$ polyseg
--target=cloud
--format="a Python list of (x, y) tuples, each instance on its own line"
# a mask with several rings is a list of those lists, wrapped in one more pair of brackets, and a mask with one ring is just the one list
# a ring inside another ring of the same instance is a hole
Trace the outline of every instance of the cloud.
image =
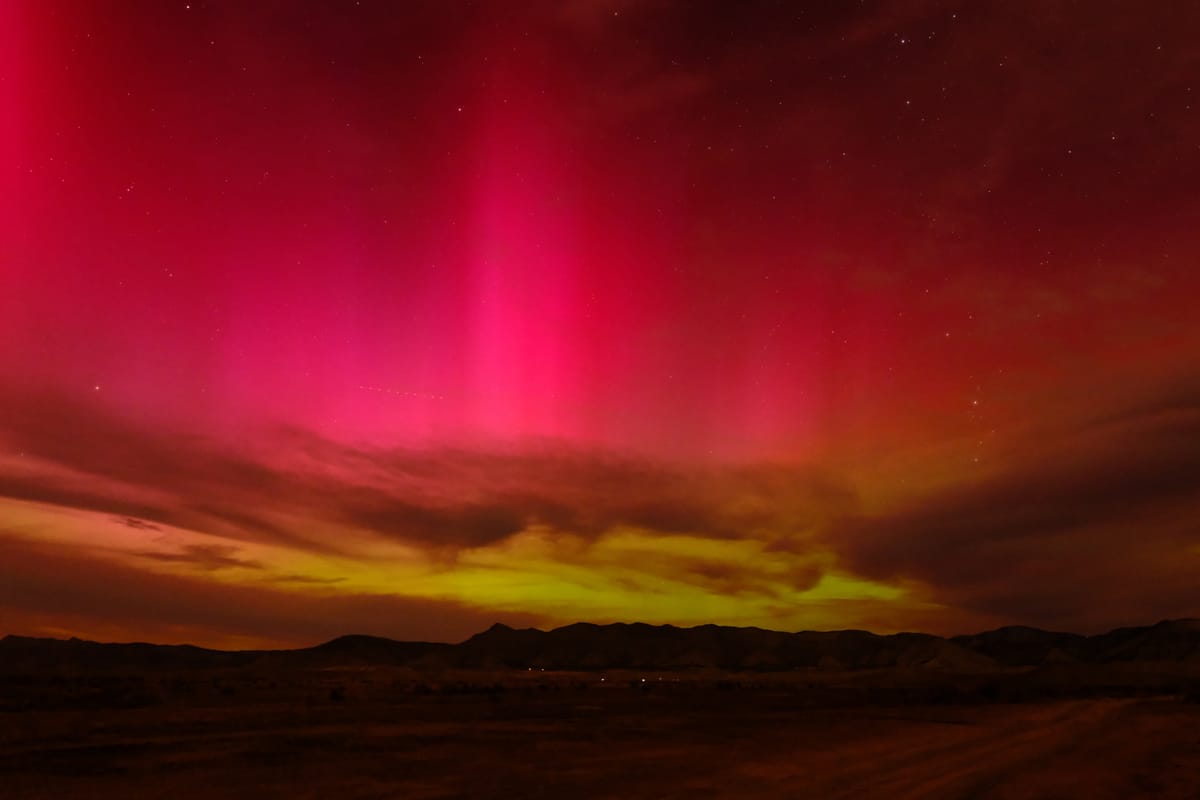
[(126, 639), (156, 638), (162, 641), (217, 641), (241, 638), (290, 645), (311, 645), (351, 631), (404, 639), (446, 641), (461, 640), (500, 619), (514, 625), (531, 625), (541, 620), (535, 616), (478, 609), (450, 601), (376, 594), (291, 591), (276, 585), (236, 585), (174, 575), (163, 575), (42, 545), (0, 537), (0, 607), (6, 632), (31, 632), (52, 626), (74, 631), (106, 630), (110, 637)]
[(619, 527), (724, 539), (756, 535), (788, 539), (814, 527), (825, 513), (857, 502), (852, 490), (817, 470), (786, 465), (701, 469), (549, 443), (532, 444), (522, 449), (370, 449), (333, 442), (303, 431), (287, 430), (260, 444), (255, 456), (232, 454), (207, 438), (140, 426), (101, 408), (51, 394), (26, 394), (0, 389), (0, 439), (38, 465), (17, 470), (0, 464), (0, 495), (116, 514), (130, 526), (170, 525), (324, 553), (343, 552), (348, 543), (309, 533), (314, 527), (348, 527), (381, 537), (440, 550), (480, 547), (507, 540), (533, 524), (592, 539)]
[(11, 456), (0, 464), (0, 495), (108, 513), (152, 524), (159, 523), (188, 528), (210, 527), (214, 517), (229, 524), (224, 532), (254, 539), (268, 539), (319, 550), (321, 542), (307, 540), (245, 509), (279, 506), (279, 499), (300, 488), (288, 475), (259, 462), (229, 453), (211, 440), (167, 428), (139, 424), (92, 403), (82, 402), (57, 391), (18, 390), (0, 383), (0, 443)]
[[(868, 514), (852, 484), (824, 470), (792, 464), (693, 467), (542, 442), (519, 449), (373, 448), (340, 444), (300, 430), (281, 431), (235, 457), (210, 440), (137, 426), (102, 410), (49, 397), (1, 393), (0, 439), (30, 460), (0, 458), (0, 493), (104, 513), (137, 534), (168, 525), (210, 535), (199, 543), (177, 540), (167, 552), (139, 544), (126, 553), (194, 571), (146, 577), (146, 582), (203, 581), (235, 571), (283, 615), (273, 592), (350, 594), (336, 563), (371, 563), (381, 542), (401, 545), (430, 558), (431, 582), (446, 570), (484, 577), (507, 608), (518, 609), (524, 580), (543, 587), (526, 608), (542, 608), (557, 592), (577, 590), (601, 604), (607, 586), (627, 600), (665, 587), (759, 610), (772, 603), (796, 616), (805, 592), (815, 591), (809, 609), (821, 614), (820, 588), (831, 574), (855, 583), (849, 594), (885, 583), (938, 611), (942, 620), (1031, 623), (1085, 629), (1192, 613), (1200, 601), (1200, 554), (1196, 550), (1200, 484), (1200, 389), (1183, 385), (1126, 399), (1120, 407), (1043, 436), (986, 477), (965, 480)], [(917, 618), (931, 624), (935, 612), (864, 598), (858, 610), (891, 630)], [(260, 544), (333, 559), (318, 577), (273, 568), (276, 550), (242, 551)], [(48, 552), (21, 555), (33, 567), (51, 569)], [(120, 457), (105, 459), (104, 446), (121, 441)], [(91, 563), (102, 574), (116, 567), (78, 559), (75, 569)], [(455, 584), (456, 596), (471, 597), (471, 586)], [(36, 591), (24, 608), (49, 599)], [(137, 617), (131, 604), (110, 610)]]
[(239, 568), (244, 569), (261, 570), (265, 568), (261, 562), (237, 557), (240, 548), (220, 545), (185, 545), (180, 552), (162, 552), (150, 551), (137, 553), (139, 557), (165, 562), (188, 564), (209, 572), (226, 569)]
[(284, 574), (284, 575), (272, 576), (269, 580), (276, 583), (293, 584), (331, 585), (345, 582), (346, 578), (342, 577), (323, 578), (319, 577), (297, 574)]
[(1195, 521), (1200, 510), (1200, 395), (1169, 390), (1097, 419), (1040, 446), (993, 477), (945, 489), (883, 514), (849, 516), (831, 525), (824, 536), (848, 569), (861, 576), (884, 581), (916, 580), (928, 586), (938, 602), (1016, 621), (1085, 628), (1190, 613), (1200, 604), (1200, 558)]
[(137, 530), (150, 530), (155, 531), (162, 530), (162, 527), (135, 517), (118, 517), (116, 520), (127, 527)]
[[(783, 602), (821, 583), (825, 563), (813, 556), (812, 538), (825, 522), (858, 503), (855, 491), (821, 470), (780, 463), (703, 468), (541, 441), (510, 448), (377, 448), (335, 442), (303, 430), (280, 430), (241, 441), (239, 455), (221, 447), (217, 441), (131, 421), (101, 407), (50, 394), (38, 395), (0, 389), (0, 441), (22, 456), (0, 459), (0, 494), (101, 515), (58, 514), (30, 507), (24, 537), (53, 539), (64, 556), (107, 559), (161, 579), (252, 586), (300, 594), (350, 595), (356, 591), (388, 592), (388, 575), (395, 575), (397, 591), (483, 603), (513, 612), (552, 610), (560, 622), (602, 616), (623, 618), (657, 592), (696, 598), (713, 614)], [(131, 606), (97, 605), (122, 619), (140, 619)], [(250, 625), (230, 629), (270, 635), (269, 629)], [(102, 522), (110, 531), (93, 536), (88, 529)], [(105, 456), (118, 442), (120, 454)]]
[(810, 563), (791, 568), (782, 574), (764, 570), (758, 565), (725, 561), (708, 560), (691, 562), (683, 565), (686, 572), (696, 577), (715, 594), (726, 595), (761, 594), (778, 598), (782, 589), (790, 592), (811, 590), (818, 585), (824, 573), (819, 565)]

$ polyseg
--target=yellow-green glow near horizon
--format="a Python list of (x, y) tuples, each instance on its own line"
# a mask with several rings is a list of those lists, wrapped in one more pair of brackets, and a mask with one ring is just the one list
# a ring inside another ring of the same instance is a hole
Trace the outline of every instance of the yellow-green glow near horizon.
[[(630, 528), (615, 530), (589, 541), (534, 526), (504, 542), (461, 552), (449, 562), (426, 558), (413, 547), (378, 548), (365, 538), (359, 555), (325, 556), (258, 543), (231, 544), (225, 537), (159, 524), (133, 525), (121, 517), (11, 500), (4, 505), (13, 531), (23, 531), (27, 542), (47, 544), (164, 575), (233, 585), (302, 587), (314, 595), (343, 594), (394, 595), (436, 599), (500, 613), (535, 613), (546, 626), (579, 620), (640, 621), (686, 625), (710, 623), (741, 625), (768, 623), (785, 628), (837, 626), (843, 619), (824, 604), (868, 599), (902, 607), (906, 603), (904, 590), (828, 571), (828, 555), (780, 556), (764, 553), (763, 543), (750, 540), (715, 540), (683, 535), (661, 535)], [(731, 563), (742, 564), (736, 588), (704, 570)], [(811, 574), (806, 569), (819, 563), (823, 571)]]

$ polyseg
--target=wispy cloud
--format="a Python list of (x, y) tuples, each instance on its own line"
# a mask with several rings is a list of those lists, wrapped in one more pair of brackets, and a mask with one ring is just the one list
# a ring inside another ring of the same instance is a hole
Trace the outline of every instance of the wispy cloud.
[[(238, 458), (209, 440), (158, 432), (60, 397), (0, 393), (5, 419), (0, 439), (33, 463), (0, 459), (0, 493), (94, 515), (125, 535), (90, 534), (86, 518), (70, 546), (42, 531), (0, 538), (14, 574), (2, 603), (31, 612), (112, 615), (134, 621), (174, 612), (138, 610), (176, 582), (196, 604), (165, 603), (192, 624), (261, 634), (321, 597), (349, 616), (321, 612), (325, 631), (354, 626), (356, 604), (421, 609), (475, 625), (497, 614), (534, 619), (629, 618), (641, 607), (667, 621), (702, 614), (727, 621), (788, 620), (794, 625), (870, 624), (887, 629), (1020, 622), (1084, 629), (1186, 613), (1200, 602), (1200, 558), (1195, 539), (1200, 485), (1200, 394), (1185, 385), (1149, 392), (1039, 438), (983, 478), (963, 477), (880, 508), (863, 502), (850, 479), (810, 466), (781, 464), (693, 467), (542, 442), (520, 449), (374, 449), (334, 442), (299, 430), (281, 431)], [(235, 625), (233, 595), (260, 609)], [(121, 572), (121, 591), (97, 601), (114, 572)], [(282, 638), (310, 629), (293, 621), (280, 629)], [(108, 460), (104, 443), (120, 441), (120, 454)], [(201, 597), (222, 607), (200, 615)], [(396, 630), (427, 630), (410, 619)], [(64, 571), (76, 577), (73, 590), (59, 578)]]
[(854, 573), (882, 581), (917, 580), (931, 587), (934, 597), (946, 604), (1026, 622), (1086, 628), (1184, 613), (1200, 604), (1200, 556), (1196, 536), (1200, 507), (1200, 394), (1172, 387), (1045, 441), (989, 479), (956, 485), (877, 515), (850, 515), (830, 526), (825, 538)]

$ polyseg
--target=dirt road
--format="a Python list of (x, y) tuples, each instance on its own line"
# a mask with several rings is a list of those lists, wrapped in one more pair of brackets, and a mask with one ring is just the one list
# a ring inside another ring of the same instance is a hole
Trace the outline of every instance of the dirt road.
[(974, 719), (967, 713), (962, 721), (925, 722), (909, 721), (908, 726), (892, 727), (877, 735), (828, 743), (828, 747), (800, 747), (791, 761), (778, 752), (763, 760), (736, 768), (756, 785), (741, 796), (770, 797), (857, 798), (871, 797), (911, 800), (930, 798), (1008, 799), (1069, 797), (1106, 798), (1154, 797), (1200, 798), (1200, 732), (1165, 705), (1127, 700), (1095, 700), (986, 710)]

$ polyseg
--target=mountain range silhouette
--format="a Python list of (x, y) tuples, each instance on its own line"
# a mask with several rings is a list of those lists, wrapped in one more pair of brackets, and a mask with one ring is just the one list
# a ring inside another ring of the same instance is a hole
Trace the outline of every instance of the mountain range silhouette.
[(516, 629), (498, 623), (458, 644), (399, 641), (376, 636), (346, 635), (313, 647), (289, 650), (222, 651), (187, 645), (123, 644), (15, 636), (0, 638), (0, 674), (37, 674), (238, 668), (316, 668), (346, 666), (403, 666), (434, 669), (525, 669), (570, 670), (636, 669), (680, 670), (699, 668), (746, 670), (917, 668), (962, 672), (983, 671), (997, 668), (1062, 664), (1107, 664), (1137, 662), (1180, 662), (1200, 664), (1200, 619), (1177, 619), (1146, 626), (1119, 628), (1093, 637), (1014, 625), (976, 634), (946, 638), (922, 633), (880, 635), (861, 630), (783, 632), (751, 627), (650, 625), (643, 623), (577, 623), (547, 631), (532, 628)]

